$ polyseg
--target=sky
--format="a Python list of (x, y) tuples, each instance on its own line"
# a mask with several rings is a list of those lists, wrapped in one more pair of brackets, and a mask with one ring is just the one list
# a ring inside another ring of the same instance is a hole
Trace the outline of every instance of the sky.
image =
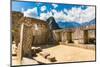
[(19, 1), (12, 1), (12, 11), (16, 11), (21, 12), (25, 15), (23, 16), (35, 18), (43, 20), (45, 20), (52, 16), (53, 17), (55, 18), (56, 22), (76, 22), (81, 23), (88, 22), (94, 19), (95, 19), (95, 6), (78, 5), (72, 4), (64, 4), (50, 3), (36, 2), (27, 2), (23, 1), (25, 2)]

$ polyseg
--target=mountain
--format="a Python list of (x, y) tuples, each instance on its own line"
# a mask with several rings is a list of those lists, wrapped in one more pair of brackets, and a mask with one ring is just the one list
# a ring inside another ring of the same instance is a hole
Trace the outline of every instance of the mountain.
[(96, 23), (96, 19), (94, 19), (88, 22), (81, 23), (75, 22), (57, 22), (57, 24), (58, 24), (60, 28), (74, 28), (84, 26), (95, 25)]
[(56, 22), (54, 18), (55, 17), (49, 17), (47, 20), (48, 23), (50, 27), (50, 29), (54, 29), (52, 30), (56, 29), (60, 29), (60, 28)]
[(96, 19), (94, 19), (88, 22), (83, 23), (80, 25), (84, 26), (95, 25), (96, 23)]
[(88, 22), (81, 23), (75, 22), (56, 22), (54, 18), (55, 17), (49, 17), (47, 20), (48, 23), (51, 29), (55, 29), (68, 28), (75, 28), (83, 26), (91, 25), (96, 24), (96, 19), (94, 19)]
[(76, 22), (58, 22), (59, 27), (62, 28), (73, 28), (80, 27), (82, 25)]

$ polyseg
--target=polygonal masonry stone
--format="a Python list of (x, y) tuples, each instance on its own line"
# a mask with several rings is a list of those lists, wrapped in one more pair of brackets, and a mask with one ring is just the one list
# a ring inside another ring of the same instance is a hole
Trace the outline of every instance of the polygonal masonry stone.
[(47, 59), (51, 61), (51, 62), (55, 62), (56, 61), (55, 57), (50, 55), (51, 56), (47, 56)]
[(44, 52), (42, 52), (38, 53), (46, 59), (48, 55), (49, 57), (50, 55), (50, 53)]
[(17, 52), (17, 49), (16, 44), (13, 43), (12, 46), (12, 56), (16, 56)]
[(39, 47), (32, 47), (31, 50), (32, 48), (32, 52), (38, 53), (42, 51), (43, 50)]

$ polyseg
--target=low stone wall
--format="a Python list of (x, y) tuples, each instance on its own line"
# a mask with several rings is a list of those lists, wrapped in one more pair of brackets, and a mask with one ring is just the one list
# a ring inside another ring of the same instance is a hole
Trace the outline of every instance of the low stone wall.
[(67, 41), (65, 42), (59, 42), (60, 45), (66, 45), (76, 47), (87, 49), (95, 50), (96, 46), (93, 44), (81, 44), (76, 41), (73, 43), (68, 43)]
[(85, 44), (77, 44), (79, 45), (74, 45), (74, 46), (82, 48), (95, 50), (95, 45)]

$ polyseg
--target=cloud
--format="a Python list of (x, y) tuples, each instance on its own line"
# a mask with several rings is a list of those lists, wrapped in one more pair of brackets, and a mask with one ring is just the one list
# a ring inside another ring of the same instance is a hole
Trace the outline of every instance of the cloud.
[(54, 9), (53, 9), (49, 12), (45, 13), (41, 13), (40, 15), (40, 19), (45, 20), (52, 16), (55, 18), (56, 22), (65, 21), (63, 22), (67, 21), (71, 21), (71, 17), (70, 19), (63, 11), (59, 11), (59, 12)]
[(52, 16), (54, 17), (57, 22), (60, 21), (64, 21), (66, 19), (63, 17), (67, 16), (63, 13), (63, 11), (58, 12), (54, 9), (53, 9), (49, 12), (45, 13), (41, 13), (40, 15), (40, 19), (45, 20)]
[(74, 7), (70, 10), (66, 11), (69, 17), (73, 19), (70, 21), (80, 22), (80, 23), (84, 22), (88, 22), (95, 18), (95, 7), (90, 6), (88, 7), (86, 8), (88, 9), (82, 10), (81, 7), (79, 8)]
[[(57, 9), (51, 9), (53, 10), (46, 12), (48, 13), (43, 12), (39, 14), (41, 15), (39, 17), (38, 14), (37, 7), (35, 7), (31, 9), (27, 9), (26, 12), (22, 7), (22, 11), (24, 14), (24, 16), (28, 17), (37, 18), (43, 20), (45, 20), (52, 16), (54, 17), (57, 22), (61, 22), (59, 21), (63, 22), (61, 21), (66, 22), (77, 22), (81, 23), (88, 22), (94, 19), (95, 17), (95, 7), (91, 6), (87, 7), (86, 9), (82, 9), (82, 7), (78, 7), (77, 9), (77, 7), (73, 7), (69, 10), (68, 11), (65, 7), (63, 10), (59, 11), (55, 10)], [(41, 8), (41, 12), (42, 11), (46, 10), (46, 6), (42, 6)]]
[(41, 20), (45, 20), (46, 22), (46, 18), (47, 19), (51, 16), (53, 16), (52, 12), (48, 12), (46, 13), (42, 13), (40, 14), (40, 18)]
[(23, 13), (24, 15), (24, 16), (28, 17), (37, 18), (38, 16), (37, 8), (35, 7), (31, 9), (27, 9), (26, 11), (23, 11), (25, 9), (22, 8)]
[(45, 11), (46, 10), (46, 6), (42, 6), (41, 9), (41, 11)]
[(22, 8), (21, 10), (22, 14), (24, 12), (24, 8)]
[(66, 9), (64, 9), (64, 12), (67, 13), (69, 11)]
[(95, 7), (91, 7), (93, 6), (89, 7), (81, 13), (81, 21), (86, 22), (90, 21), (95, 18)]
[(57, 22), (61, 21), (65, 21), (65, 18), (66, 16), (63, 11), (58, 11), (60, 12), (55, 11), (53, 16), (56, 20)]
[(46, 20), (48, 18), (46, 13), (41, 13), (40, 16), (41, 21), (42, 20)]
[(57, 4), (53, 4), (51, 5), (55, 8), (59, 6)]
[(69, 15), (67, 15), (69, 19), (70, 17), (70, 21), (79, 22), (80, 22), (81, 14), (82, 14), (82, 10), (83, 9), (74, 7), (70, 10), (66, 10), (66, 13)]
[(90, 6), (85, 9), (84, 10), (80, 7), (76, 8), (78, 7), (72, 7), (72, 9), (68, 10), (65, 8), (65, 9), (61, 11), (56, 11), (58, 10), (53, 9), (49, 12), (45, 13), (41, 13), (40, 18), (40, 19), (43, 18), (41, 19), (46, 20), (48, 17), (53, 16), (57, 22), (61, 21), (66, 22), (77, 22), (81, 23), (88, 22), (94, 19), (95, 17), (95, 7)]

